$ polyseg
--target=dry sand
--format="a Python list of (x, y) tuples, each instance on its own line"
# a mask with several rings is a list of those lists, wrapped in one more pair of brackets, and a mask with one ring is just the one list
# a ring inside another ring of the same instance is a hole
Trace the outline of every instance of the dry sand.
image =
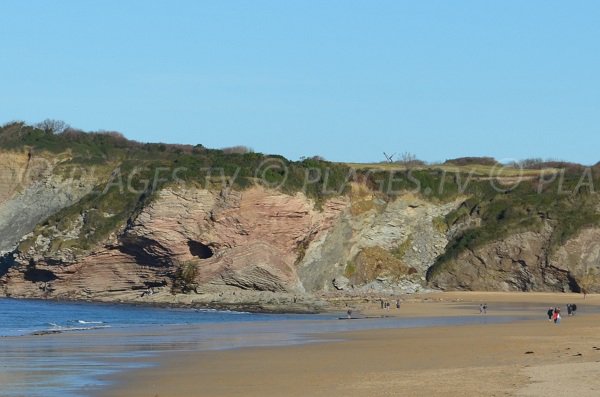
[[(162, 357), (159, 367), (122, 374), (117, 387), (105, 392), (102, 396), (162, 397), (229, 396), (260, 397), (301, 396), (557, 396), (573, 394), (579, 397), (600, 395), (600, 315), (585, 313), (585, 308), (600, 304), (600, 296), (590, 296), (584, 301), (581, 295), (516, 293), (442, 293), (404, 299), (400, 311), (393, 309), (382, 313), (403, 316), (431, 316), (473, 313), (480, 303), (487, 302), (492, 315), (495, 303), (533, 303), (562, 306), (565, 315), (560, 326), (549, 323), (540, 312), (540, 320), (486, 325), (376, 330), (326, 335), (334, 341), (297, 346), (270, 348), (253, 348), (214, 352), (175, 353)], [(567, 302), (576, 303), (580, 309), (577, 316), (567, 318), (564, 306)], [(355, 308), (367, 314), (382, 314), (372, 302)]]

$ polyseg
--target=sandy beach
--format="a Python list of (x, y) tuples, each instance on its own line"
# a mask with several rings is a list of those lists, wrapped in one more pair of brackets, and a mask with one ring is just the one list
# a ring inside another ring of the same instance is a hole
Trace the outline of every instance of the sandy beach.
[[(158, 367), (125, 373), (116, 378), (117, 385), (102, 393), (102, 397), (131, 396), (135, 397), (246, 396), (432, 396), (541, 396), (575, 394), (579, 396), (597, 396), (600, 392), (600, 378), (595, 376), (600, 367), (600, 315), (588, 312), (600, 304), (600, 297), (565, 294), (523, 293), (460, 293), (456, 292), (414, 296), (404, 300), (400, 309), (381, 310), (370, 302), (354, 308), (362, 314), (404, 316), (476, 315), (479, 303), (488, 303), (490, 315), (494, 314), (494, 307), (501, 304), (561, 306), (564, 315), (560, 326), (549, 322), (540, 311), (539, 320), (521, 321), (502, 324), (468, 325), (463, 326), (373, 330), (323, 335), (325, 342), (295, 346), (266, 348), (251, 348), (223, 351), (164, 354)], [(579, 309), (577, 316), (567, 317), (565, 303), (576, 303)], [(515, 315), (508, 309), (502, 315)]]

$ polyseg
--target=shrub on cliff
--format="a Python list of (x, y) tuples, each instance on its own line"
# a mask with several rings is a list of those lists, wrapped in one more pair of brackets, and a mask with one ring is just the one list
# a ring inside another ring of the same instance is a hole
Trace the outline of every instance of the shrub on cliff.
[(197, 284), (196, 278), (198, 274), (198, 270), (196, 264), (192, 262), (184, 262), (178, 266), (174, 277), (172, 289), (172, 293), (184, 293), (197, 292), (198, 282)]

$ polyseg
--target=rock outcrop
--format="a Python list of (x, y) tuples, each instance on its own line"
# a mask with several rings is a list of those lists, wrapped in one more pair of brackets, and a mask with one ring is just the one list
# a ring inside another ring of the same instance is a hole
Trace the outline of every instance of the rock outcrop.
[(37, 156), (30, 152), (0, 152), (0, 157), (3, 163), (0, 167), (0, 254), (12, 250), (22, 237), (33, 230), (38, 224), (59, 210), (75, 203), (92, 190), (96, 181), (93, 179), (79, 178), (75, 180), (68, 175), (60, 174), (54, 171), (62, 159), (43, 156)]
[[(86, 250), (75, 243), (86, 239), (83, 233), (86, 214), (81, 214), (67, 229), (59, 230), (55, 227), (41, 227), (36, 233), (25, 236), (31, 242), (7, 260), (2, 278), (3, 294), (14, 296), (110, 300), (111, 296), (133, 301), (148, 291), (172, 292), (183, 267), (192, 265), (194, 271), (192, 280), (187, 280), (197, 294), (221, 293), (225, 291), (262, 291), (275, 293), (302, 294), (334, 290), (382, 292), (423, 289), (424, 272), (442, 251), (447, 241), (443, 232), (436, 228), (434, 220), (455, 208), (458, 202), (436, 205), (410, 195), (388, 202), (373, 196), (374, 205), (357, 213), (352, 211), (355, 203), (350, 197), (340, 196), (325, 201), (320, 209), (316, 209), (314, 202), (301, 193), (290, 195), (256, 186), (242, 191), (228, 189), (214, 191), (193, 187), (173, 187), (164, 189), (132, 219), (116, 228), (105, 241)], [(370, 249), (376, 249), (394, 258), (405, 269), (414, 269), (410, 274), (392, 273), (375, 263), (368, 279), (358, 280), (349, 273), (354, 261)]]
[[(310, 297), (320, 294), (410, 293), (431, 288), (480, 290), (557, 291), (600, 291), (600, 228), (593, 225), (580, 229), (561, 244), (556, 243), (557, 223), (551, 211), (535, 211), (528, 201), (511, 216), (538, 217), (526, 227), (501, 232), (502, 237), (489, 238), (472, 247), (467, 243), (441, 266), (436, 266), (449, 248), (448, 243), (485, 226), (482, 210), (487, 204), (495, 222), (502, 220), (510, 209), (494, 212), (493, 200), (479, 201), (456, 194), (434, 199), (410, 193), (392, 197), (371, 190), (363, 177), (352, 182), (350, 192), (319, 198), (318, 202), (301, 192), (287, 193), (250, 183), (235, 188), (226, 183), (206, 188), (193, 183), (169, 183), (135, 194), (99, 189), (116, 174), (109, 159), (94, 160), (103, 165), (98, 173), (79, 173), (76, 179), (68, 171), (70, 152), (54, 155), (24, 150), (0, 152), (4, 161), (0, 166), (0, 296), (191, 304), (236, 308), (246, 305), (271, 311), (279, 306), (316, 309), (320, 303)], [(589, 206), (585, 216), (594, 216), (595, 208), (584, 199), (580, 202)], [(90, 160), (80, 153), (79, 162)], [(563, 202), (563, 210), (572, 208)]]
[[(43, 296), (51, 292), (54, 297), (88, 298), (113, 292), (140, 291), (150, 288), (170, 286), (179, 266), (190, 262), (198, 269), (194, 281), (202, 287), (227, 286), (248, 290), (300, 293), (304, 290), (295, 268), (300, 247), (310, 243), (311, 238), (327, 230), (343, 208), (335, 205), (326, 206), (323, 211), (315, 210), (313, 203), (301, 194), (291, 196), (255, 187), (242, 192), (229, 191), (217, 192), (193, 188), (189, 189), (165, 189), (126, 227), (101, 246), (82, 254), (76, 254), (69, 248), (52, 251), (51, 236), (39, 237), (27, 251), (18, 253), (16, 259), (17, 265), (12, 266), (5, 277), (5, 292), (10, 295)], [(73, 230), (73, 235), (78, 239), (77, 230)], [(32, 284), (43, 283), (42, 288)]]
[(565, 244), (552, 251), (551, 244), (552, 226), (547, 223), (541, 232), (525, 232), (512, 235), (500, 241), (495, 241), (473, 250), (467, 250), (456, 258), (444, 264), (443, 270), (429, 277), (433, 286), (444, 289), (487, 290), (485, 291), (531, 291), (580, 292), (586, 283), (592, 284), (586, 289), (591, 292), (600, 290), (596, 285), (600, 279), (594, 279), (600, 272), (600, 229), (594, 228), (585, 229)]
[[(388, 203), (374, 197), (376, 204), (371, 210), (353, 215), (351, 211), (344, 212), (334, 226), (316, 238), (306, 251), (305, 256), (299, 264), (298, 271), (305, 287), (309, 291), (333, 290), (338, 288), (331, 281), (335, 279), (340, 280), (340, 276), (352, 278), (355, 265), (354, 260), (363, 252), (370, 248), (375, 248), (380, 252), (386, 252), (408, 269), (413, 268), (415, 272), (402, 279), (411, 279), (412, 283), (399, 283), (398, 274), (388, 274), (384, 271), (380, 272), (365, 283), (355, 285), (357, 290), (381, 292), (399, 290), (419, 290), (423, 285), (425, 273), (443, 251), (448, 242), (445, 231), (436, 227), (435, 220), (443, 217), (458, 205), (459, 201), (442, 204), (435, 204), (408, 194)], [(385, 270), (388, 261), (383, 260), (380, 266), (381, 270)]]

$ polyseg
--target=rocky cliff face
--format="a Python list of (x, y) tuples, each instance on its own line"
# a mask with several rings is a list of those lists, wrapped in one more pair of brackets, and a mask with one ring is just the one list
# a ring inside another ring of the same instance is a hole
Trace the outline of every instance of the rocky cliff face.
[(483, 290), (496, 291), (531, 291), (580, 292), (583, 288), (590, 292), (600, 290), (597, 285), (600, 279), (596, 278), (600, 271), (600, 228), (587, 228), (563, 245), (552, 251), (551, 244), (552, 227), (550, 223), (546, 223), (542, 231), (518, 233), (499, 241), (492, 242), (474, 250), (467, 250), (444, 266), (444, 270), (432, 276), (430, 282), (436, 287), (447, 289)]
[[(51, 290), (54, 296), (83, 297), (142, 290), (151, 287), (166, 287), (171, 285), (178, 267), (191, 262), (198, 270), (194, 281), (201, 286), (230, 286), (242, 289), (289, 292), (301, 292), (303, 288), (294, 268), (298, 246), (313, 235), (328, 228), (339, 209), (334, 206), (326, 206), (324, 211), (315, 211), (310, 201), (300, 195), (293, 196), (271, 193), (263, 189), (250, 189), (244, 192), (226, 191), (219, 193), (194, 188), (190, 189), (166, 189), (159, 192), (157, 198), (149, 205), (128, 225), (115, 233), (104, 243), (88, 252), (74, 254), (71, 248), (52, 250), (52, 239), (57, 237), (40, 235), (26, 252), (19, 252), (16, 257), (17, 265), (12, 267), (6, 276), (6, 293), (14, 295), (26, 294), (36, 296)], [(75, 224), (71, 233), (74, 239), (85, 238), (79, 235)], [(34, 285), (35, 281), (44, 282), (43, 288)]]
[[(314, 203), (301, 193), (290, 195), (257, 187), (241, 191), (229, 190), (213, 191), (192, 187), (172, 187), (163, 190), (130, 221), (116, 228), (105, 241), (86, 250), (77, 245), (87, 237), (82, 233), (87, 214), (83, 213), (65, 229), (59, 230), (54, 226), (40, 226), (31, 234), (31, 227), (19, 232), (13, 239), (25, 238), (28, 242), (5, 258), (1, 281), (4, 295), (14, 296), (109, 300), (113, 299), (136, 300), (148, 291), (157, 292), (144, 300), (177, 301), (175, 288), (185, 267), (193, 266), (193, 279), (188, 281), (200, 301), (225, 294), (243, 296), (244, 292), (259, 291), (299, 295), (332, 290), (361, 291), (412, 291), (422, 288), (425, 271), (443, 250), (447, 241), (443, 232), (436, 228), (434, 220), (457, 206), (455, 202), (437, 205), (409, 196), (388, 202), (374, 196), (357, 199), (345, 196), (330, 198), (317, 210)], [(370, 278), (355, 283), (349, 269), (356, 266), (353, 261), (368, 248), (376, 248), (388, 254), (402, 246), (402, 252), (395, 252), (395, 260), (414, 270), (411, 274), (389, 272), (385, 263), (375, 263)], [(40, 199), (55, 194), (52, 190), (35, 194)], [(38, 215), (23, 211), (32, 217), (30, 224), (40, 223)], [(368, 208), (357, 211), (355, 206), (369, 202)]]
[[(342, 213), (333, 227), (320, 234), (307, 249), (304, 257), (299, 264), (298, 270), (306, 289), (310, 291), (333, 290), (351, 290), (382, 292), (387, 291), (417, 291), (424, 283), (424, 276), (427, 269), (443, 251), (448, 242), (445, 231), (437, 228), (435, 220), (441, 218), (457, 206), (459, 202), (452, 202), (444, 204), (433, 204), (408, 194), (388, 203), (377, 198), (367, 198), (374, 201), (374, 208), (366, 212), (358, 213), (349, 210)], [(361, 265), (370, 265), (375, 269), (367, 279), (356, 280), (355, 273), (360, 270)], [(387, 265), (394, 263), (405, 268), (404, 272), (396, 272)], [(362, 263), (355, 263), (357, 258), (366, 258)], [(408, 269), (415, 269), (409, 274)]]
[(28, 151), (0, 151), (0, 157), (2, 161), (0, 168), (0, 253), (4, 253), (13, 249), (22, 237), (33, 230), (35, 226), (59, 210), (73, 204), (91, 191), (95, 182), (93, 179), (79, 178), (75, 181), (67, 175), (62, 175), (56, 172), (56, 167), (61, 163), (61, 158), (38, 155)]
[[(151, 197), (142, 195), (130, 206), (118, 196), (99, 201), (90, 198), (99, 195), (97, 187), (107, 183), (110, 171), (72, 177), (64, 169), (70, 155), (53, 156), (17, 150), (0, 152), (4, 161), (0, 165), (0, 288), (0, 294), (8, 296), (116, 301), (114, 300), (213, 305), (238, 304), (288, 308), (301, 303), (313, 307), (316, 303), (308, 297), (324, 293), (408, 293), (432, 287), (446, 289), (542, 291), (595, 291), (600, 283), (600, 227), (586, 227), (559, 245), (553, 244), (556, 222), (544, 214), (541, 228), (509, 233), (501, 238), (462, 251), (434, 272), (432, 267), (447, 250), (449, 242), (481, 224), (478, 206), (466, 202), (467, 196), (443, 201), (407, 194), (392, 198), (370, 191), (365, 184), (354, 183), (350, 192), (324, 200), (318, 204), (302, 193), (288, 194), (256, 185), (239, 190), (227, 185), (208, 189), (189, 183), (185, 185), (169, 184), (156, 190)], [(452, 225), (448, 226), (446, 216), (458, 212)]]

